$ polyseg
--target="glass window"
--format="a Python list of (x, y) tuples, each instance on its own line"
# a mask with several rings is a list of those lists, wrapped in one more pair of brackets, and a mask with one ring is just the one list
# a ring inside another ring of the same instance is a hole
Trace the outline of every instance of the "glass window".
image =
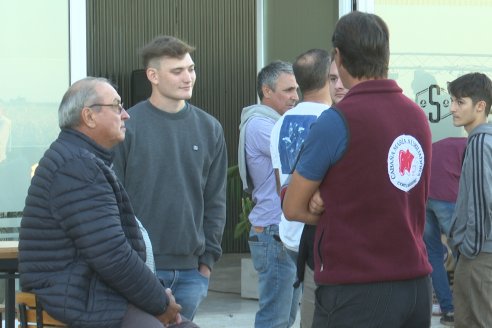
[(9, 212), (22, 211), (32, 172), (44, 152), (59, 133), (57, 114), (58, 104), (69, 83), (69, 12), (67, 0), (52, 0), (48, 1), (30, 0), (0, 1), (0, 20), (5, 28), (0, 29), (0, 40), (3, 48), (0, 54), (0, 69), (2, 76), (0, 80), (0, 212)]
[(464, 136), (464, 130), (453, 126), (449, 112), (450, 100), (447, 91), (447, 83), (466, 73), (478, 71), (490, 75), (492, 68), (492, 43), (488, 42), (490, 15), (492, 11), (492, 2), (483, 0), (413, 0), (374, 0), (374, 12), (385, 20), (389, 27), (391, 52), (390, 63), (390, 78), (396, 79), (406, 95), (416, 101), (428, 116), (434, 141), (450, 136)]

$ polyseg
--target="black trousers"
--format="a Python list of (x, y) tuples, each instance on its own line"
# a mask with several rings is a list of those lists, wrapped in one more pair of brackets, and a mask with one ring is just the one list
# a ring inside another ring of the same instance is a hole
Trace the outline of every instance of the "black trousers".
[(312, 328), (340, 328), (344, 327), (357, 328), (428, 328), (431, 324), (432, 302), (432, 290), (430, 276), (410, 280), (374, 283), (345, 285), (320, 285), (316, 291), (316, 305)]

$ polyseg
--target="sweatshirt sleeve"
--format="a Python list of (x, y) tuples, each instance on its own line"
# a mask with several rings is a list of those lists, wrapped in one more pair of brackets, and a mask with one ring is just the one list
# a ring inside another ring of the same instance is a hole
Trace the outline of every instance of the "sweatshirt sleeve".
[(227, 172), (227, 151), (222, 128), (220, 127), (220, 132), (216, 142), (216, 152), (210, 168), (204, 192), (204, 215), (203, 226), (205, 237), (205, 252), (199, 257), (199, 263), (207, 265), (211, 270), (220, 257), (222, 253), (221, 243), (226, 220), (226, 194)]
[(468, 258), (475, 258), (481, 251), (485, 241), (491, 230), (491, 220), (490, 213), (492, 213), (491, 203), (492, 195), (492, 163), (490, 159), (492, 155), (492, 148), (490, 144), (484, 142), (487, 134), (478, 134), (469, 144), (467, 149), (469, 162), (466, 164), (468, 172), (469, 181), (466, 181), (467, 216), (465, 231), (463, 242), (459, 246), (459, 252)]
[(271, 132), (270, 139), (270, 154), (272, 162), (272, 165), (273, 169), (280, 169), (281, 167), (280, 156), (278, 149), (279, 149), (279, 138), (283, 120), (281, 117), (275, 124)]

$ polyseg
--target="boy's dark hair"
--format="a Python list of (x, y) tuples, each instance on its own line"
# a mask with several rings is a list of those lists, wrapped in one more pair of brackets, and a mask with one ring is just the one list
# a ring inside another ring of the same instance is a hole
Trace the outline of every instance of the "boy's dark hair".
[(475, 72), (462, 75), (453, 81), (448, 83), (448, 93), (455, 98), (462, 98), (467, 97), (471, 98), (474, 105), (480, 101), (485, 101), (486, 104), (485, 109), (485, 116), (489, 115), (492, 102), (492, 81), (488, 76), (482, 73)]
[(181, 59), (188, 53), (194, 52), (195, 48), (189, 45), (183, 41), (175, 37), (171, 36), (162, 35), (155, 38), (142, 48), (140, 53), (142, 57), (144, 67), (148, 68), (151, 61), (158, 58), (166, 56), (172, 58), (177, 58)]
[(296, 80), (302, 93), (322, 89), (327, 84), (330, 64), (330, 55), (326, 50), (320, 49), (311, 49), (297, 57), (293, 65), (293, 69)]
[(389, 63), (389, 31), (387, 25), (379, 16), (372, 14), (355, 11), (340, 18), (336, 25), (332, 38), (332, 42), (333, 48), (338, 48), (342, 64), (351, 76), (357, 78), (387, 78)]

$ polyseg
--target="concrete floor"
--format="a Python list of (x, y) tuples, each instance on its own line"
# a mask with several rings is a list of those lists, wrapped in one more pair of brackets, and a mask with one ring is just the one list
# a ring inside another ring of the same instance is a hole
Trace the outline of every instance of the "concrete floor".
[[(208, 296), (201, 305), (195, 317), (194, 322), (202, 328), (223, 328), (227, 327), (242, 328), (249, 328), (254, 327), (255, 314), (258, 308), (258, 300), (246, 299), (240, 297), (241, 286), (240, 267), (241, 258), (250, 256), (248, 254), (225, 254), (215, 266), (210, 283)], [(444, 328), (447, 326), (440, 325), (438, 316), (433, 316), (431, 328)], [(293, 328), (299, 328), (299, 315)]]

